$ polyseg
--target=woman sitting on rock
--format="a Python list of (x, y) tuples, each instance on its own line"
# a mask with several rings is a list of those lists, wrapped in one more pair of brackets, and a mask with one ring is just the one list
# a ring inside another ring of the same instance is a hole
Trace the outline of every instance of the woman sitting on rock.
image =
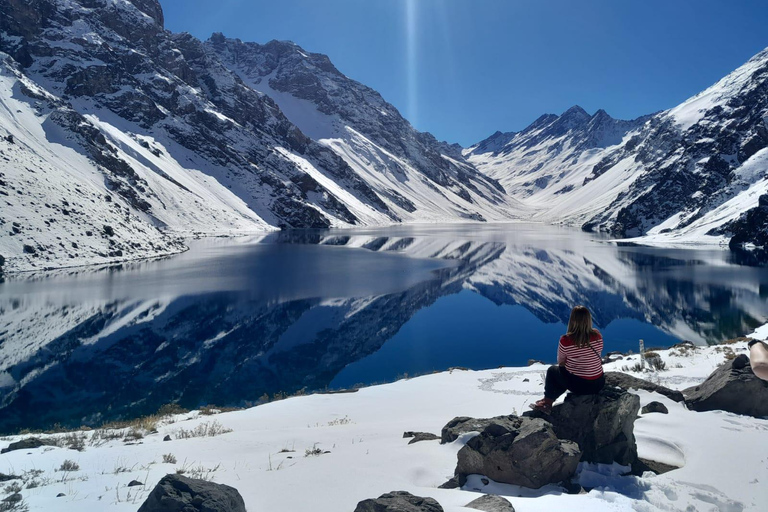
[(560, 338), (557, 357), (558, 365), (550, 367), (547, 372), (545, 382), (545, 397), (529, 407), (547, 413), (551, 411), (553, 402), (562, 394), (568, 390), (576, 394), (596, 394), (604, 387), (605, 381), (602, 366), (602, 360), (600, 355), (603, 349), (603, 340), (600, 332), (592, 327), (592, 319), (589, 310), (583, 306), (573, 307), (570, 317), (566, 334)]

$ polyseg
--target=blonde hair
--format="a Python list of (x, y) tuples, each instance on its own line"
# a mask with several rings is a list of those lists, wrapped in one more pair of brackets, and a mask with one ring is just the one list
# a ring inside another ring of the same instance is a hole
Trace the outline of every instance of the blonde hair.
[(589, 310), (584, 306), (577, 306), (572, 309), (567, 329), (566, 335), (572, 339), (577, 347), (584, 347), (589, 346), (591, 334), (598, 332), (592, 326), (592, 319)]

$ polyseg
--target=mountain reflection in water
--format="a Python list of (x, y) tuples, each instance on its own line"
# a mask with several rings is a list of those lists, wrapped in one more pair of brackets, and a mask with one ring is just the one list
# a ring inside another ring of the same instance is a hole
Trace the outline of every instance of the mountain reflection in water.
[(702, 345), (742, 335), (768, 320), (768, 268), (740, 265), (728, 251), (657, 249), (610, 244), (574, 230), (522, 224), (508, 225), (402, 226), (388, 229), (282, 232), (252, 239), (213, 239), (196, 242), (188, 253), (161, 261), (144, 262), (103, 269), (83, 269), (12, 279), (0, 286), (0, 432), (53, 425), (78, 426), (147, 414), (172, 401), (189, 408), (205, 404), (240, 405), (257, 402), (261, 396), (391, 380), (405, 373), (419, 373), (459, 366), (478, 368), (525, 364), (529, 358), (553, 360), (555, 343), (574, 304), (587, 305), (606, 338), (607, 350), (636, 349), (639, 337), (651, 345), (669, 345), (686, 338)]

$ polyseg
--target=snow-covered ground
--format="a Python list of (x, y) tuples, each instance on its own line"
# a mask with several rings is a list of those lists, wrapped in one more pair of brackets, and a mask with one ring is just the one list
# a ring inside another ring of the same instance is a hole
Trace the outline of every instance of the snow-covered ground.
[[(468, 510), (462, 507), (485, 491), (505, 495), (519, 512), (556, 510), (717, 511), (763, 510), (768, 499), (768, 452), (764, 448), (768, 421), (722, 412), (695, 412), (656, 393), (639, 392), (642, 405), (654, 400), (665, 403), (670, 414), (645, 414), (636, 421), (635, 430), (640, 456), (683, 467), (663, 475), (621, 476), (621, 467), (581, 467), (579, 478), (583, 486), (593, 488), (585, 495), (568, 495), (554, 485), (536, 491), (492, 482), (488, 486), (472, 476), (463, 490), (437, 489), (453, 475), (457, 453), (466, 437), (445, 446), (431, 440), (409, 445), (403, 431), (426, 431), (436, 433), (454, 416), (484, 417), (522, 412), (542, 394), (544, 364), (524, 368), (503, 368), (481, 371), (454, 370), (362, 389), (356, 392), (295, 397), (244, 410), (207, 416), (194, 412), (163, 421), (156, 432), (127, 444), (121, 439), (93, 443), (94, 431), (84, 433), (85, 449), (81, 451), (53, 447), (15, 451), (0, 456), (0, 473), (23, 475), (38, 484), (20, 491), (31, 510), (84, 511), (134, 511), (164, 474), (185, 470), (187, 475), (203, 476), (238, 488), (251, 511), (352, 511), (360, 500), (394, 490), (406, 490), (418, 495), (434, 497), (447, 512)], [(679, 390), (702, 381), (731, 353), (747, 352), (745, 342), (728, 345), (658, 351), (668, 368), (658, 373), (627, 372)], [(184, 431), (214, 427), (232, 430), (212, 437), (179, 438)], [(609, 371), (634, 366), (637, 354), (607, 365)], [(78, 465), (76, 472), (59, 470), (67, 459)], [(133, 479), (143, 482), (145, 486), (126, 487)], [(322, 454), (307, 454), (317, 448)], [(162, 442), (167, 434), (174, 440)]]

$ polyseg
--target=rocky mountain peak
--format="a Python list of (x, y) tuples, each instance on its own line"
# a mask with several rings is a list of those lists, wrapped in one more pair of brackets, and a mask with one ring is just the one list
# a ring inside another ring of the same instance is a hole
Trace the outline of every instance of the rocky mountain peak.
[(590, 121), (592, 118), (581, 106), (575, 105), (564, 112), (556, 121), (552, 123), (552, 127), (557, 130), (561, 130), (565, 132), (572, 129), (581, 127)]
[(138, 10), (147, 15), (155, 21), (159, 27), (164, 28), (164, 14), (161, 6), (158, 0), (129, 0)]

